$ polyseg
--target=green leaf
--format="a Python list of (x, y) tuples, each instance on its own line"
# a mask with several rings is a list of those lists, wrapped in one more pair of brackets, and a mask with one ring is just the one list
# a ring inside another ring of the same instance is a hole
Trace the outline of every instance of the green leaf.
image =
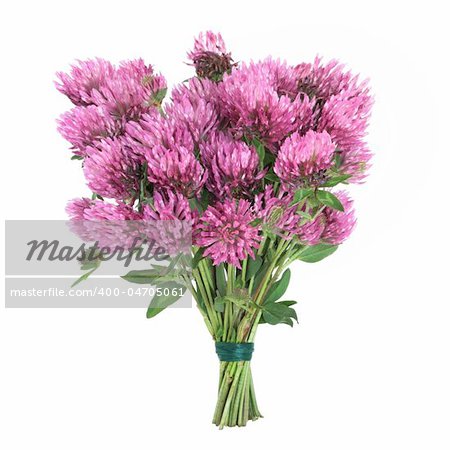
[(105, 199), (102, 196), (94, 192), (93, 192), (91, 196), (92, 201), (93, 200), (98, 199), (103, 201)]
[(78, 278), (71, 286), (71, 288), (72, 288), (88, 278), (96, 269), (97, 269), (98, 265), (91, 270), (90, 271), (85, 273)]
[(252, 227), (256, 227), (260, 225), (262, 223), (262, 219), (261, 218), (258, 218), (254, 219), (254, 220), (250, 222), (250, 224)]
[[(168, 266), (161, 266), (162, 268), (161, 270), (163, 271), (162, 274), (167, 275), (174, 274), (175, 271), (178, 275), (182, 270), (180, 269), (176, 269), (177, 266), (180, 261), (180, 259), (184, 256), (182, 252), (180, 252), (177, 254), (172, 256), (172, 258)], [(153, 267), (157, 266), (156, 265), (152, 265)]]
[(224, 312), (225, 306), (225, 298), (220, 296), (218, 297), (216, 297), (214, 301), (214, 309), (218, 312)]
[(313, 220), (313, 216), (307, 212), (305, 211), (300, 210), (296, 213), (308, 221), (312, 221)]
[(263, 259), (263, 262), (255, 277), (253, 287), (258, 287), (261, 283), (263, 279), (270, 267), (270, 263), (271, 259), (269, 255), (267, 257)]
[(268, 181), (273, 183), (280, 182), (280, 178), (274, 173), (273, 172), (269, 172), (265, 175), (264, 179)]
[(298, 319), (297, 312), (294, 310), (296, 309), (290, 308), (290, 307), (298, 303), (295, 301), (280, 301), (276, 303), (279, 304), (281, 304), (289, 307), (289, 317), (293, 319), (298, 323)]
[(277, 303), (284, 304), (287, 306), (292, 306), (298, 303), (296, 302), (298, 301), (288, 300), (282, 300), (284, 301), (280, 301)]
[(225, 269), (223, 263), (222, 263), (215, 267), (216, 281), (216, 285), (220, 296), (224, 297), (226, 294), (227, 284), (225, 276)]
[(200, 247), (195, 254), (193, 259), (192, 260), (192, 269), (195, 269), (198, 265), (198, 264), (203, 258), (203, 254), (205, 249), (204, 247)]
[[(152, 318), (177, 301), (183, 296), (185, 291), (186, 291), (186, 287), (176, 283), (172, 282), (168, 282), (160, 285), (156, 289), (160, 290), (160, 292), (157, 291), (150, 304), (147, 311), (147, 318)], [(165, 290), (169, 291), (167, 295), (165, 294)]]
[(291, 206), (297, 204), (306, 198), (307, 198), (311, 195), (313, 191), (310, 189), (298, 189), (295, 193), (293, 199), (293, 200), (290, 205)]
[(143, 204), (145, 201), (146, 193), (146, 189), (148, 184), (147, 171), (148, 164), (146, 161), (141, 167), (141, 173), (139, 185), (140, 186), (139, 191), (139, 205)]
[(189, 202), (191, 209), (197, 210), (201, 213), (203, 213), (207, 208), (210, 203), (210, 196), (209, 192), (205, 189), (203, 189), (201, 193), (200, 198), (194, 197), (189, 199)]
[(308, 197), (306, 202), (307, 202), (308, 207), (312, 209), (320, 208), (322, 205), (315, 195), (312, 195)]
[(167, 273), (163, 273), (162, 271), (155, 269), (146, 269), (144, 270), (134, 270), (129, 272), (125, 275), (120, 277), (125, 280), (132, 283), (143, 284), (154, 284), (164, 276), (167, 276)]
[(335, 164), (336, 168), (340, 168), (342, 164), (342, 154), (341, 156), (342, 151), (338, 149), (336, 149), (335, 156), (334, 155)]
[[(286, 318), (279, 322), (281, 324), (286, 324), (292, 327), (293, 327), (293, 320), (290, 318)], [(262, 324), (267, 323), (262, 314), (259, 321), (259, 324)]]
[(338, 198), (334, 195), (331, 192), (322, 190), (318, 190), (316, 193), (317, 199), (323, 204), (334, 209), (338, 210), (342, 212), (344, 211), (344, 208), (342, 204)]
[(232, 303), (242, 309), (248, 311), (248, 306), (251, 302), (251, 298), (248, 293), (247, 289), (240, 288), (238, 289), (234, 289), (231, 295), (227, 295), (223, 297), (221, 296), (216, 297), (214, 301), (214, 309), (219, 312), (223, 312), (225, 308), (225, 303), (228, 302)]
[(264, 145), (257, 139), (253, 139), (252, 144), (254, 147), (259, 157), (260, 164), (259, 164), (261, 169), (264, 168), (265, 153), (266, 153)]
[(336, 251), (338, 247), (337, 245), (323, 244), (319, 244), (312, 246), (307, 247), (302, 252), (298, 258), (300, 260), (308, 263), (312, 263), (320, 261), (332, 254)]
[(294, 309), (280, 302), (278, 303), (271, 303), (264, 306), (263, 313), (262, 315), (266, 323), (273, 325), (283, 323), (288, 324), (292, 326), (292, 319), (297, 320), (297, 315)]
[(161, 105), (161, 104), (165, 97), (167, 93), (167, 88), (163, 88), (154, 93), (151, 98), (151, 104), (157, 106)]
[(125, 275), (121, 276), (121, 278), (128, 282), (140, 284), (153, 284), (161, 277), (160, 273), (155, 269), (147, 269), (143, 270), (134, 270), (129, 272)]
[(351, 176), (352, 175), (345, 174), (344, 175), (340, 175), (332, 177), (324, 183), (320, 185), (323, 187), (333, 187), (340, 183), (344, 182), (350, 178)]
[(264, 304), (272, 303), (279, 299), (283, 296), (286, 291), (289, 284), (290, 278), (290, 273), (291, 275), (290, 269), (287, 269), (279, 280), (272, 285), (267, 294), (265, 299)]
[(83, 156), (79, 155), (72, 155), (71, 160), (82, 160), (84, 159)]
[(81, 267), (80, 265), (81, 270), (89, 270), (94, 268), (98, 268), (100, 264), (100, 261), (98, 260), (94, 260), (90, 261), (86, 261), (82, 262)]
[(89, 247), (87, 252), (85, 253), (84, 257), (79, 259), (80, 266), (81, 270), (86, 271), (84, 270), (89, 270), (98, 268), (100, 266), (101, 262), (99, 258), (100, 254), (100, 251), (94, 247)]
[(256, 255), (254, 260), (249, 257), (247, 265), (246, 279), (249, 280), (254, 276), (257, 274), (263, 263), (261, 256), (257, 255)]
[(264, 167), (270, 165), (272, 165), (275, 161), (275, 156), (274, 154), (270, 152), (266, 152), (264, 160)]
[[(293, 327), (293, 320), (290, 318), (286, 318), (280, 323), (285, 324), (286, 324), (290, 326), (291, 327)], [(297, 322), (298, 324), (298, 321)]]

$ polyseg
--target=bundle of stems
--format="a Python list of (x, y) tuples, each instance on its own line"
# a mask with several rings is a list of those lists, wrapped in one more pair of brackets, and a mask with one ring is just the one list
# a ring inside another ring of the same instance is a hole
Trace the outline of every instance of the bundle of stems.
[[(254, 260), (247, 258), (239, 269), (230, 264), (221, 264), (215, 267), (208, 258), (201, 259), (193, 269), (193, 283), (189, 283), (189, 287), (211, 335), (216, 342), (248, 343), (254, 341), (258, 325), (261, 320), (264, 302), (268, 293), (288, 265), (297, 258), (302, 249), (290, 241), (275, 236), (265, 238)], [(220, 361), (218, 398), (212, 422), (220, 427), (245, 426), (248, 420), (255, 420), (262, 417), (257, 404), (250, 365), (250, 361)]]

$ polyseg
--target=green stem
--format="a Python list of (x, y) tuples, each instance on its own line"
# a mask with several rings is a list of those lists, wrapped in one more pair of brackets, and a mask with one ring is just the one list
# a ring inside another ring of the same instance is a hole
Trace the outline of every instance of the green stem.
[(241, 278), (242, 286), (246, 285), (245, 284), (246, 275), (248, 260), (248, 258), (247, 258), (243, 261), (242, 265)]
[(224, 426), (229, 424), (228, 419), (228, 414), (231, 407), (231, 403), (234, 398), (235, 392), (237, 388), (239, 380), (239, 376), (242, 370), (243, 362), (239, 362), (235, 363), (234, 368), (235, 366), (235, 372), (234, 370), (233, 378), (225, 404), (222, 415), (222, 418), (219, 424), (219, 428), (222, 429)]
[(214, 290), (215, 286), (212, 275), (205, 260), (203, 260), (199, 262), (199, 268), (200, 272), (205, 280), (207, 281), (208, 289), (210, 290)]
[(216, 334), (220, 327), (215, 313), (213, 304), (211, 304), (210, 299), (207, 293), (201, 276), (198, 270), (194, 269), (193, 273), (198, 287), (205, 304), (206, 309), (214, 331), (214, 338)]
[(211, 307), (212, 313), (215, 317), (214, 321), (218, 324), (217, 331), (222, 327), (222, 319), (220, 313), (217, 312), (214, 307), (215, 291), (215, 283), (213, 280), (213, 275), (205, 260), (199, 262), (199, 269), (203, 282), (203, 284), (207, 293), (208, 297)]
[(238, 362), (221, 362), (221, 378), (218, 399), (214, 415), (213, 422), (221, 428), (225, 426), (245, 426), (248, 420), (255, 420), (262, 417), (258, 409), (251, 374), (250, 361), (240, 361)]

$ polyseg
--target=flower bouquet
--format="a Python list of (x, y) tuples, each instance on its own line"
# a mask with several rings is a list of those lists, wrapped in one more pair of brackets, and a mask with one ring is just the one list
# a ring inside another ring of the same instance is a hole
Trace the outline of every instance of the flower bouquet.
[[(290, 280), (289, 266), (293, 261), (316, 262), (332, 254), (349, 235), (356, 224), (352, 201), (346, 192), (334, 189), (340, 184), (359, 183), (364, 179), (371, 154), (364, 140), (372, 101), (366, 81), (361, 82), (336, 61), (323, 64), (318, 57), (311, 63), (292, 65), (271, 58), (246, 64), (234, 62), (220, 34), (209, 32), (199, 35), (187, 56), (197, 75), (175, 87), (168, 102), (163, 103), (167, 90), (166, 79), (141, 59), (123, 62), (117, 67), (102, 59), (79, 61), (68, 74), (58, 73), (57, 89), (68, 97), (75, 106), (58, 120), (59, 131), (72, 145), (73, 159), (80, 159), (92, 197), (72, 200), (66, 209), (73, 219), (92, 220), (186, 220), (192, 225), (192, 272), (180, 281), (191, 293), (215, 343), (220, 362), (219, 388), (213, 423), (220, 427), (243, 426), (249, 421), (262, 417), (256, 399), (250, 363), (258, 324), (293, 324), (297, 319), (293, 300), (283, 299)], [(152, 317), (164, 309), (164, 301), (153, 298), (146, 316)]]

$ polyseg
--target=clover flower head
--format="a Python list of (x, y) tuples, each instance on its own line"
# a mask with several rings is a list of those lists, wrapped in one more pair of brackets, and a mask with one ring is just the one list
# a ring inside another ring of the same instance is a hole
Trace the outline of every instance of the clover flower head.
[(143, 218), (146, 220), (182, 220), (191, 221), (193, 218), (193, 212), (190, 207), (188, 199), (181, 194), (168, 190), (154, 191), (153, 204), (151, 205), (145, 205), (143, 212)]
[(146, 226), (144, 227), (146, 236), (148, 240), (154, 240), (165, 249), (169, 255), (178, 255), (180, 252), (186, 255), (191, 255), (192, 239), (192, 229), (196, 216), (191, 209), (187, 198), (181, 194), (168, 190), (163, 190), (154, 192), (153, 203), (145, 205), (142, 215)]
[(345, 71), (345, 66), (336, 60), (332, 60), (327, 63), (323, 64), (321, 57), (316, 57), (313, 63), (302, 63), (296, 66), (295, 70), (297, 78), (297, 86), (298, 92), (305, 94), (312, 98), (328, 101), (333, 96), (345, 91), (349, 92), (351, 96), (357, 96), (365, 90), (365, 83), (359, 84), (359, 77), (354, 75), (349, 71)]
[(209, 174), (206, 184), (207, 189), (219, 198), (230, 197), (238, 198), (243, 196), (251, 197), (253, 190), (264, 176), (267, 171), (259, 169), (259, 157), (255, 149), (241, 141), (234, 140), (232, 136), (222, 132), (218, 132), (211, 136), (210, 139), (201, 146), (202, 159), (207, 167), (209, 167)]
[(188, 52), (188, 57), (195, 69), (197, 74), (200, 78), (207, 78), (216, 81), (220, 81), (225, 73), (229, 73), (234, 66), (231, 54), (227, 52), (224, 41), (220, 33), (216, 34), (211, 31), (204, 33), (200, 33), (195, 40), (193, 50)]
[(86, 152), (86, 147), (93, 145), (97, 141), (109, 137), (113, 137), (120, 133), (121, 128), (119, 123), (111, 117), (103, 107), (98, 107), (94, 105), (90, 105), (86, 107), (77, 106), (63, 114), (58, 120), (58, 130), (63, 137), (72, 144), (74, 150), (74, 154), (84, 157)]
[(210, 256), (215, 266), (225, 261), (241, 269), (241, 261), (249, 256), (254, 258), (254, 250), (258, 248), (261, 239), (258, 228), (251, 224), (256, 218), (251, 209), (251, 204), (246, 200), (235, 201), (234, 199), (228, 199), (223, 202), (219, 202), (214, 205), (209, 206), (200, 219), (194, 238), (194, 244), (205, 247), (204, 256)]
[(161, 145), (158, 145), (152, 148), (146, 150), (145, 156), (147, 163), (147, 177), (149, 181), (154, 183), (161, 188), (171, 189), (189, 198), (197, 196), (199, 192), (205, 183), (207, 177), (207, 173), (195, 156), (191, 150), (181, 146), (168, 150)]
[(353, 206), (353, 202), (346, 192), (341, 191), (336, 193), (344, 208), (343, 212), (328, 207), (323, 211), (324, 229), (321, 238), (322, 241), (330, 244), (337, 245), (345, 241), (351, 235), (356, 223), (355, 212)]
[(185, 123), (181, 123), (169, 117), (164, 117), (156, 111), (152, 111), (143, 115), (138, 122), (132, 121), (128, 122), (125, 127), (127, 141), (130, 146), (140, 152), (142, 148), (152, 149), (154, 147), (159, 145), (169, 150), (181, 147), (194, 151), (194, 142), (191, 134)]
[(366, 133), (369, 118), (372, 105), (372, 100), (366, 91), (357, 96), (351, 97), (347, 91), (344, 91), (339, 94), (332, 97), (323, 106), (318, 124), (318, 130), (324, 130), (328, 132), (339, 150), (341, 162), (340, 163), (342, 172), (353, 176), (348, 181), (355, 182), (361, 182), (365, 177), (366, 171), (369, 167), (369, 163), (371, 155), (364, 140)]
[(360, 81), (358, 76), (353, 75), (350, 71), (345, 70), (345, 66), (333, 60), (323, 65), (320, 58), (316, 58), (312, 64), (300, 64), (295, 69), (297, 73), (298, 81), (297, 87), (299, 94), (309, 98), (313, 106), (314, 115), (313, 122), (313, 129), (317, 131), (327, 131), (338, 149), (343, 173), (351, 175), (349, 182), (361, 182), (365, 177), (371, 155), (364, 140), (366, 133), (371, 110), (373, 102), (368, 85), (368, 80)]
[(291, 205), (293, 198), (292, 194), (285, 190), (281, 190), (276, 196), (272, 186), (268, 185), (262, 193), (256, 195), (253, 208), (256, 216), (262, 220), (262, 226), (263, 230), (276, 235), (282, 236), (287, 239), (299, 233), (300, 216), (296, 213), (297, 205)]
[(119, 200), (128, 200), (136, 197), (139, 189), (141, 166), (143, 157), (133, 153), (122, 138), (109, 138), (100, 141), (94, 146), (87, 147), (86, 152), (86, 157), (84, 163), (84, 172), (88, 185), (93, 192), (107, 198), (111, 198)]
[(56, 88), (65, 95), (76, 105), (86, 106), (88, 105), (97, 104), (94, 98), (96, 93), (104, 86), (108, 79), (112, 77), (114, 73), (114, 68), (111, 63), (100, 58), (83, 61), (78, 61), (78, 65), (73, 65), (70, 74), (59, 72), (56, 74), (60, 81), (55, 83)]
[(142, 59), (123, 62), (110, 78), (96, 91), (93, 94), (96, 104), (102, 105), (115, 117), (126, 121), (138, 119), (142, 114), (152, 109), (160, 106), (165, 94), (167, 88), (167, 84), (163, 76), (159, 74), (155, 74), (152, 65), (146, 65)]
[(194, 77), (189, 79), (189, 80), (174, 87), (171, 93), (171, 97), (174, 103), (180, 101), (187, 96), (191, 102), (196, 102), (200, 98), (201, 98), (217, 106), (217, 84), (210, 80), (203, 78)]
[(285, 184), (296, 187), (300, 187), (320, 184), (322, 176), (326, 170), (332, 167), (334, 163), (333, 159), (335, 147), (328, 133), (325, 132), (319, 133), (310, 130), (303, 136), (296, 132), (285, 140), (278, 153), (274, 168), (275, 172)]
[(71, 219), (76, 220), (96, 221), (103, 220), (115, 221), (118, 220), (139, 220), (140, 216), (130, 206), (123, 203), (114, 204), (105, 202), (97, 199), (93, 200), (86, 198), (78, 198), (70, 201), (66, 207), (66, 211)]
[(218, 118), (218, 114), (214, 105), (200, 96), (196, 96), (186, 90), (178, 95), (171, 105), (167, 107), (166, 111), (168, 116), (177, 123), (184, 124), (191, 134), (195, 143), (200, 143), (217, 124)]
[(308, 99), (301, 100), (298, 96), (292, 99), (287, 95), (277, 93), (277, 86), (273, 76), (267, 73), (267, 63), (252, 63), (248, 65), (243, 64), (239, 69), (234, 71), (229, 75), (225, 75), (223, 81), (218, 87), (218, 95), (223, 116), (229, 120), (232, 129), (245, 135), (257, 137), (273, 150), (277, 143), (281, 141), (301, 125), (300, 120), (306, 121), (312, 113)]

